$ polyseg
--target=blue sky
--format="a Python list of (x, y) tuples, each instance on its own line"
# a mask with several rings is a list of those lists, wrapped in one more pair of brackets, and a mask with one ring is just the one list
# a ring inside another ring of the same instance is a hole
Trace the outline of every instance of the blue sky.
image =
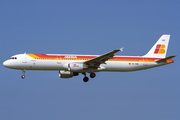
[(25, 80), (20, 79), (23, 71), (7, 69), (1, 64), (0, 69), (0, 119), (5, 120), (37, 120), (41, 119), (46, 120), (55, 120), (60, 119), (67, 120), (78, 119), (93, 120), (91, 119), (115, 120), (119, 119), (124, 120), (157, 120), (161, 119), (165, 120), (176, 119), (180, 119), (180, 87), (179, 72), (180, 68), (179, 59), (180, 17), (179, 10), (180, 12), (179, 1), (172, 0), (146, 1), (139, 0), (135, 1), (131, 0), (121, 1), (111, 0), (88, 0), (86, 1), (82, 0), (72, 1), (68, 0), (54, 1), (41, 0), (35, 1), (0, 1), (0, 55), (1, 53), (0, 62), (2, 63), (11, 56), (25, 52), (29, 53), (78, 54), (103, 54), (117, 48), (124, 47), (124, 51), (116, 54), (119, 55), (145, 55), (163, 33), (171, 35), (167, 56), (178, 55), (174, 59), (175, 63), (168, 65), (156, 68), (141, 71), (124, 73), (125, 72), (103, 72), (97, 73), (97, 77), (84, 84), (82, 80), (84, 75), (68, 79), (61, 79), (58, 75), (58, 71), (26, 71), (26, 76)]

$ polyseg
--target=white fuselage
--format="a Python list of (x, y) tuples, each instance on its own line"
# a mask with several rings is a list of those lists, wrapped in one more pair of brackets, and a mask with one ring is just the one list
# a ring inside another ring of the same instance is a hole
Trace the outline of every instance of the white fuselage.
[(86, 82), (90, 79), (86, 76), (86, 72), (90, 73), (90, 77), (93, 78), (97, 75), (93, 72), (107, 71), (118, 72), (124, 72), (141, 70), (151, 68), (168, 64), (173, 62), (172, 58), (176, 56), (172, 56), (166, 57), (166, 54), (168, 46), (170, 35), (162, 35), (159, 39), (146, 55), (140, 57), (138, 56), (115, 56), (115, 54), (119, 51), (123, 51), (123, 48), (114, 50), (102, 55), (75, 55), (53, 54), (20, 54), (12, 56), (9, 60), (6, 60), (3, 64), (5, 67), (13, 69), (18, 69), (23, 70), (23, 75), (21, 76), (24, 80), (25, 76), (25, 70), (54, 70), (59, 71), (59, 77), (62, 78), (70, 78), (74, 76), (78, 76), (80, 72), (81, 73), (85, 75), (84, 76), (83, 81)]
[[(52, 54), (53, 56), (57, 56), (56, 58), (41, 58), (37, 59), (32, 57), (27, 54), (17, 54), (19, 55), (15, 55), (12, 57), (10, 57), (15, 59), (11, 59), (7, 60), (2, 64), (5, 66), (12, 69), (17, 69), (24, 70), (22, 69), (29, 70), (58, 70), (56, 71), (63, 70), (65, 71), (69, 69), (67, 69), (67, 65), (70, 63), (80, 63), (85, 61), (88, 59), (73, 59), (73, 57), (71, 56), (76, 56), (76, 58), (80, 56), (86, 56), (91, 57), (90, 55), (56, 55)], [(169, 63), (163, 63), (159, 64), (154, 61), (159, 60), (159, 58), (148, 58), (133, 56), (114, 56), (113, 59), (111, 59), (107, 61), (103, 64), (101, 64), (99, 68), (93, 71), (96, 71), (94, 72), (103, 71), (112, 71), (123, 72), (134, 71), (139, 70), (146, 69), (163, 65), (167, 64)], [(91, 70), (83, 70), (81, 71), (77, 71), (80, 72), (91, 72)], [(136, 60), (130, 60), (126, 58), (136, 58)], [(97, 56), (98, 55), (92, 55), (92, 57)], [(116, 57), (120, 57), (120, 58), (116, 60)], [(64, 58), (61, 58), (61, 56), (64, 56)], [(58, 56), (59, 56), (60, 59), (58, 59)]]

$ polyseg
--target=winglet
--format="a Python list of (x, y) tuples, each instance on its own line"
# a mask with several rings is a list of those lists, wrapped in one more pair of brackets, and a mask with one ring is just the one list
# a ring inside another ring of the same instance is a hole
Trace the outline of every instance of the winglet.
[(118, 50), (123, 51), (123, 48), (125, 47), (123, 47)]

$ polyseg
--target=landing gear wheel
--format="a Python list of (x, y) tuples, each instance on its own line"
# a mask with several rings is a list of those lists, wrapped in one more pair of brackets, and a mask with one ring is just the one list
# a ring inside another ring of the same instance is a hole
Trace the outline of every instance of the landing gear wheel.
[(24, 79), (25, 77), (25, 75), (22, 75), (21, 78)]
[(89, 78), (88, 77), (84, 77), (83, 80), (84, 82), (88, 82)]
[(95, 73), (91, 73), (90, 76), (92, 78), (93, 78), (97, 75)]
[(21, 77), (23, 80), (25, 77), (25, 69), (21, 70), (23, 71), (23, 75)]

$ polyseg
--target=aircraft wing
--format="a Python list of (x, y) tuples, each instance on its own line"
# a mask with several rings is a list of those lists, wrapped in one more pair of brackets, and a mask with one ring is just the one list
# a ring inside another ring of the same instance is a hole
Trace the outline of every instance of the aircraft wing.
[(85, 65), (88, 65), (88, 67), (97, 68), (99, 67), (99, 65), (104, 63), (105, 65), (105, 61), (107, 61), (109, 59), (113, 58), (114, 54), (118, 52), (119, 51), (123, 51), (123, 48), (119, 49), (117, 49), (107, 53), (99, 56), (97, 57), (84, 62)]

